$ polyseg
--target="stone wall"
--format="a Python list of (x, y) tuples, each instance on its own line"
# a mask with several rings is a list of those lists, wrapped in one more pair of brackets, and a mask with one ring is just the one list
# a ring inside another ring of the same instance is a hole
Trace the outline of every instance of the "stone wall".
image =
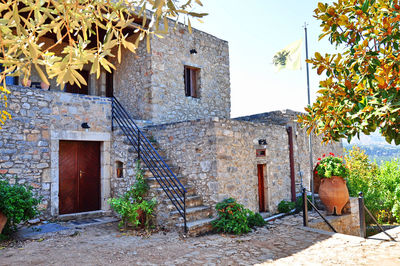
[[(105, 132), (110, 134), (111, 126), (110, 122), (111, 114), (111, 105), (109, 99), (99, 97), (65, 93), (61, 92), (45, 91), (38, 89), (25, 88), (17, 86), (8, 86), (12, 93), (9, 97), (9, 111), (13, 118), (0, 129), (0, 174), (4, 174), (12, 183), (16, 182), (31, 185), (37, 195), (41, 195), (43, 199), (41, 206), (46, 217), (51, 214), (51, 199), (58, 196), (58, 187), (54, 185), (54, 177), (58, 175), (58, 141), (66, 136), (77, 140), (81, 137), (90, 134), (98, 136), (102, 138), (101, 134)], [(81, 126), (82, 122), (87, 122), (91, 128), (86, 132)], [(102, 178), (109, 178), (108, 169), (102, 168), (104, 172)], [(108, 165), (110, 159), (103, 155), (103, 165)], [(106, 143), (102, 147), (106, 149)]]
[[(360, 228), (359, 209), (358, 198), (350, 197), (350, 209), (346, 211), (343, 215), (339, 216), (325, 216), (338, 233), (356, 236), (360, 236)], [(326, 223), (321, 219), (317, 219), (317, 220), (309, 223), (309, 226), (316, 229), (319, 229), (331, 232), (332, 231)]]
[[(295, 121), (301, 113), (289, 110), (285, 110), (281, 111), (276, 111), (236, 118), (234, 120), (245, 121), (251, 121), (268, 125), (272, 125), (291, 126), (293, 129), (294, 157), (296, 192), (300, 194), (301, 182), (308, 189), (310, 190), (310, 178), (311, 174), (310, 167), (309, 144), (309, 138), (305, 130), (297, 123)], [(325, 154), (327, 155), (331, 152), (337, 155), (343, 155), (343, 145), (339, 142), (334, 142), (326, 144), (322, 144), (322, 137), (313, 135), (312, 137), (313, 165), (315, 166), (319, 158)]]
[[(193, 33), (189, 34), (186, 26), (179, 24), (176, 30), (171, 30), (168, 35), (161, 39), (156, 37), (151, 40), (151, 74), (152, 89), (151, 93), (152, 115), (152, 120), (157, 123), (162, 123), (197, 119), (213, 117), (230, 117), (230, 85), (229, 62), (229, 50), (227, 42), (206, 33), (193, 29)], [(185, 96), (184, 80), (184, 65), (200, 68), (200, 97), (196, 98)], [(196, 49), (197, 54), (190, 54), (190, 49)], [(170, 29), (174, 27), (173, 22), (170, 20)]]
[[(181, 168), (181, 174), (187, 177), (189, 184), (195, 186), (198, 195), (201, 195), (205, 204), (214, 207), (216, 203), (228, 197), (233, 197), (253, 211), (258, 211), (258, 187), (257, 164), (266, 164), (266, 169), (264, 182), (267, 190), (266, 203), (270, 211), (275, 211), (278, 203), (282, 200), (290, 197), (289, 155), (287, 145), (287, 135), (285, 127), (273, 125), (268, 127), (262, 124), (217, 118), (203, 120), (191, 121), (148, 127), (159, 145), (173, 163)], [(267, 152), (266, 157), (256, 157), (257, 148), (266, 148)], [(257, 144), (259, 139), (267, 139), (267, 146)]]
[(132, 117), (139, 119), (152, 120), (152, 101), (151, 94), (152, 96), (151, 81), (152, 71), (151, 67), (152, 55), (148, 53), (147, 54), (145, 42), (141, 42), (135, 54), (126, 49), (122, 49), (122, 60), (120, 64), (114, 58), (113, 63), (118, 66), (114, 73), (113, 80), (114, 78), (114, 94), (116, 97), (127, 110)]

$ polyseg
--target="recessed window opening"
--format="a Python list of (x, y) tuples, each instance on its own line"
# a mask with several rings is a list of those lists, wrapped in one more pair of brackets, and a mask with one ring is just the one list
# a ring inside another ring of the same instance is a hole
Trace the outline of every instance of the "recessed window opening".
[(184, 73), (185, 91), (185, 95), (188, 97), (199, 98), (200, 96), (199, 90), (200, 84), (200, 69), (198, 68), (193, 67), (189, 66), (185, 66), (184, 69)]
[(123, 178), (123, 162), (119, 161), (116, 161), (116, 168), (117, 178)]
[(265, 157), (266, 155), (266, 149), (256, 149), (256, 157)]

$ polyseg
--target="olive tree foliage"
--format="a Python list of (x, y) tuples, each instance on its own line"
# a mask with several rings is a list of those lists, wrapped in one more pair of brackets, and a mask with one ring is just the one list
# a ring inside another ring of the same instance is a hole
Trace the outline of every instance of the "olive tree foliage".
[[(49, 84), (48, 78), (56, 80), (58, 85), (62, 87), (67, 83), (87, 84), (85, 80), (78, 72), (86, 64), (91, 65), (90, 73), (99, 78), (102, 68), (109, 72), (116, 67), (108, 60), (115, 56), (121, 62), (121, 49), (125, 48), (135, 53), (140, 41), (146, 41), (149, 50), (150, 39), (156, 35), (160, 38), (169, 31), (167, 19), (172, 19), (177, 21), (183, 17), (187, 23), (191, 32), (190, 18), (201, 18), (207, 14), (192, 12), (197, 6), (202, 5), (201, 0), (0, 0), (0, 63), (3, 67), (0, 76), (0, 82), (4, 87), (0, 87), (0, 98), (4, 103), (0, 110), (0, 127), (7, 118), (11, 118), (7, 110), (7, 96), (10, 92), (5, 85), (5, 75), (21, 76), (23, 85), (29, 79), (32, 69), (36, 70), (43, 82)], [(49, 36), (56, 40), (54, 44), (49, 45), (40, 40)], [(128, 38), (127, 32), (136, 34), (137, 38)]]
[(313, 105), (306, 108), (306, 114), (300, 117), (298, 121), (308, 128), (308, 134), (313, 130), (318, 134), (322, 133), (324, 142), (345, 138), (349, 141), (360, 133), (369, 134), (379, 128), (381, 133), (390, 144), (393, 140), (396, 145), (400, 144), (400, 96), (399, 92), (400, 86), (399, 68), (400, 64), (400, 6), (398, 0), (339, 0), (329, 4), (319, 3), (315, 13), (315, 18), (321, 22), (322, 33), (319, 38), (328, 37), (330, 42), (343, 52), (322, 55), (317, 52), (310, 62), (319, 75), (325, 75), (325, 79), (321, 81), (317, 99)]

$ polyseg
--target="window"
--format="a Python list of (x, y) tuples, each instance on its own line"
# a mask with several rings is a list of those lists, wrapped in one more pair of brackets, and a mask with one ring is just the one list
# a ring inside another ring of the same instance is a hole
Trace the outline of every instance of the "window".
[(200, 74), (200, 70), (201, 69), (188, 66), (184, 66), (184, 73), (185, 91), (185, 95), (188, 97), (198, 98), (200, 95), (199, 96)]

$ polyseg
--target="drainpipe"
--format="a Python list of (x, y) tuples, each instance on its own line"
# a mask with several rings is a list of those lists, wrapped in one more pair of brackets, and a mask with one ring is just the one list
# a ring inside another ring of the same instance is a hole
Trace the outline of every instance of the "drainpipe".
[(295, 202), (296, 200), (295, 181), (295, 173), (294, 160), (293, 141), (293, 127), (291, 126), (287, 126), (287, 130), (289, 143), (289, 152), (290, 168), (291, 188), (291, 198), (292, 202)]

